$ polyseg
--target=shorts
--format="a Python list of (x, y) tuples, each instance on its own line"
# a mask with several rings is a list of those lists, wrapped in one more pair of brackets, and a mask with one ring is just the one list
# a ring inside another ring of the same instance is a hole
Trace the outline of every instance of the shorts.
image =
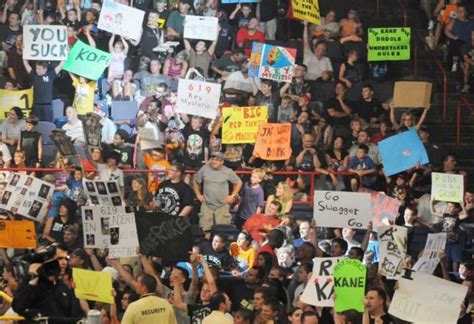
[(216, 209), (211, 209), (205, 202), (201, 206), (201, 211), (199, 223), (203, 231), (210, 231), (212, 226), (216, 224), (231, 224), (231, 216), (229, 210), (229, 205), (225, 205)]
[(460, 263), (462, 260), (462, 247), (460, 243), (446, 243), (445, 250), (445, 251), (447, 257), (447, 261), (451, 260), (453, 262)]

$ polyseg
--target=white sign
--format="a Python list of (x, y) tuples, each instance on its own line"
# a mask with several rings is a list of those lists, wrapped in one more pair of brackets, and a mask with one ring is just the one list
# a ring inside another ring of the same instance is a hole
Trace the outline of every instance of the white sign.
[(144, 11), (109, 0), (103, 3), (98, 23), (98, 28), (108, 32), (122, 36), (136, 41), (140, 40), (142, 32), (142, 26), (145, 13)]
[(135, 221), (135, 214), (126, 212), (124, 207), (117, 207), (103, 206), (99, 207), (83, 206), (82, 210), (84, 245), (87, 248), (109, 248), (109, 258), (119, 258), (136, 256), (136, 249), (139, 245)]
[(430, 274), (434, 272), (439, 262), (439, 252), (445, 250), (446, 241), (447, 237), (446, 233), (438, 233), (434, 234), (430, 233), (428, 236), (424, 250), (422, 255), (417, 261), (413, 267), (413, 270)]
[(66, 60), (69, 52), (68, 41), (67, 26), (38, 25), (27, 25), (23, 27), (23, 41), (24, 45), (23, 54), (23, 59), (32, 60), (59, 61)]
[(407, 228), (393, 225), (395, 226), (379, 226), (377, 231), (378, 235), (380, 256), (379, 267), (379, 273), (389, 278), (394, 278), (401, 273), (402, 269), (405, 264), (404, 261), (407, 251)]
[(398, 281), (398, 287), (390, 304), (389, 313), (390, 314), (402, 320), (419, 324), (446, 323), (456, 323), (461, 310), (461, 305), (466, 295), (468, 287), (458, 284), (424, 273), (411, 271), (406, 269), (404, 274)]
[(177, 112), (182, 113), (199, 116), (211, 119), (214, 119), (217, 115), (219, 104), (221, 89), (221, 85), (219, 84), (184, 79), (180, 79), (178, 85)]
[(326, 307), (334, 307), (334, 289), (333, 270), (335, 265), (343, 258), (341, 257), (329, 257), (327, 258), (313, 258), (313, 269), (311, 278), (307, 284), (300, 298), (302, 302), (315, 306)]
[(371, 198), (369, 193), (346, 192), (334, 191), (322, 191), (316, 190), (314, 194), (314, 216), (317, 226), (322, 227), (346, 227), (360, 229), (366, 229), (368, 224), (372, 219)]
[(184, 25), (184, 38), (191, 39), (196, 39), (214, 41), (217, 39), (218, 33), (218, 17), (207, 17), (190, 15), (186, 15)]
[(118, 207), (123, 205), (123, 201), (118, 185), (117, 181), (96, 181), (84, 180), (84, 190), (88, 198), (91, 205), (99, 206), (114, 206)]
[(431, 194), (434, 200), (442, 201), (455, 202), (463, 202), (464, 186), (464, 176), (462, 175), (440, 173), (432, 172), (432, 183)]
[(40, 217), (45, 214), (49, 203), (48, 201), (52, 196), (54, 189), (54, 185), (36, 178), (24, 174), (12, 173), (4, 190), (1, 200), (0, 207), (33, 220), (40, 221)]

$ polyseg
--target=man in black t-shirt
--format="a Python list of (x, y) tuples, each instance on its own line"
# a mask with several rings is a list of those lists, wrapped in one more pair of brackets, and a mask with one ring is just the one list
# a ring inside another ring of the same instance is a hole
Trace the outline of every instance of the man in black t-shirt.
[(116, 152), (120, 155), (120, 160), (119, 167), (124, 169), (128, 169), (132, 168), (133, 161), (134, 147), (128, 144), (127, 142), (130, 136), (125, 130), (118, 130), (115, 135), (113, 144), (111, 146), (112, 150)]
[(8, 24), (0, 25), (0, 40), (2, 43), (2, 49), (7, 52), (11, 47), (15, 45), (17, 35), (20, 35), (22, 32), (21, 21), (21, 17), (19, 12), (13, 11), (8, 15)]
[(53, 93), (53, 82), (54, 80), (62, 69), (66, 61), (62, 61), (53, 69), (48, 70), (48, 62), (40, 61), (36, 63), (34, 72), (27, 60), (23, 59), (23, 63), (27, 72), (30, 76), (34, 88), (33, 97), (33, 109), (31, 114), (39, 117), (40, 121), (47, 121), (52, 122), (54, 121), (52, 109)]
[(181, 179), (185, 169), (182, 163), (174, 162), (168, 171), (168, 180), (164, 181), (159, 187), (156, 197), (157, 207), (161, 212), (175, 216), (188, 216), (191, 214), (193, 207), (193, 199), (194, 197), (192, 189)]
[(370, 85), (364, 85), (362, 89), (361, 98), (356, 102), (354, 111), (357, 115), (368, 123), (376, 123), (380, 120), (387, 120), (386, 116), (384, 116), (385, 111), (382, 106), (382, 103), (378, 99), (374, 98), (374, 88)]
[(350, 102), (345, 98), (347, 91), (347, 87), (342, 83), (340, 82), (335, 86), (336, 98), (332, 98), (327, 101), (325, 105), (326, 111), (329, 118), (330, 124), (334, 127), (335, 131), (334, 137), (341, 136), (345, 138), (350, 137), (350, 130), (349, 125), (352, 115), (352, 110), (350, 106)]
[(386, 306), (387, 296), (386, 292), (382, 289), (377, 287), (373, 287), (368, 290), (366, 294), (365, 301), (365, 306), (369, 313), (369, 323), (372, 324), (376, 323), (391, 324), (396, 323), (393, 319), (386, 311)]

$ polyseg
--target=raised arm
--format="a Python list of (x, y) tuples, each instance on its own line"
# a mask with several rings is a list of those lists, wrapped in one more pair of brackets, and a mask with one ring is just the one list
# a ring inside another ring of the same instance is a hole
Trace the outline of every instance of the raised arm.
[(393, 126), (393, 128), (397, 129), (401, 126), (400, 125), (397, 121), (395, 114), (395, 108), (392, 101), (389, 106), (390, 108), (390, 120)]
[(184, 38), (186, 39), (183, 39), (184, 46), (186, 51), (189, 52), (191, 51), (192, 47), (188, 39)]
[(213, 41), (208, 50), (209, 55), (212, 56), (214, 55), (217, 43), (217, 39), (214, 41)]
[(135, 290), (136, 286), (136, 282), (132, 275), (127, 271), (124, 269), (119, 259), (108, 259), (109, 264), (110, 264), (118, 271), (120, 276), (128, 286)]
[(304, 51), (311, 51), (310, 44), (309, 46), (308, 28), (308, 21), (306, 20), (303, 21), (304, 28), (303, 33), (303, 37)]
[(61, 61), (55, 68), (55, 70), (54, 68), (56, 74), (59, 74), (63, 68), (65, 64), (65, 61)]
[(96, 48), (96, 44), (95, 40), (90, 33), (90, 28), (89, 26), (85, 26), (84, 28), (84, 32), (88, 41), (89, 45), (94, 48)]
[(443, 218), (443, 214), (442, 213), (438, 213), (435, 209), (436, 200), (435, 202), (435, 200), (431, 200), (430, 205), (430, 210), (431, 214), (438, 218)]
[(234, 20), (235, 18), (235, 16), (241, 8), (241, 4), (239, 4), (241, 3), (237, 4), (233, 12), (230, 14), (229, 19), (230, 20)]
[(23, 59), (23, 63), (26, 70), (28, 74), (30, 74), (32, 70), (32, 68), (28, 61), (29, 60)]
[(128, 40), (125, 40), (121, 35), (121, 40), (124, 46), (124, 55), (127, 56), (128, 54), (129, 49), (129, 45), (127, 41)]
[(431, 108), (429, 107), (424, 109), (422, 115), (421, 115), (419, 120), (416, 126), (416, 129), (419, 130), (425, 121), (427, 116), (428, 110)]
[(109, 52), (111, 53), (113, 52), (115, 37), (115, 32), (111, 37), (108, 44)]

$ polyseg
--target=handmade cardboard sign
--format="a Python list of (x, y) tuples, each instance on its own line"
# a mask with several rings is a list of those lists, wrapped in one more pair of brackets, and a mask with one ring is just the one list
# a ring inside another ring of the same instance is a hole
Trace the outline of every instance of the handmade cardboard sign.
[(98, 80), (110, 62), (112, 58), (111, 54), (92, 47), (78, 40), (70, 51), (64, 66), (64, 70), (91, 80)]
[(319, 4), (319, 0), (292, 0), (291, 4), (292, 4), (293, 17), (301, 20), (305, 20), (316, 25), (320, 25), (321, 23), (320, 11)]
[(291, 123), (285, 123), (281, 124), (275, 123), (261, 123), (259, 129), (254, 150), (254, 155), (263, 160), (287, 160), (291, 155), (292, 150), (290, 145), (291, 141)]
[(232, 144), (255, 143), (260, 124), (267, 122), (268, 116), (268, 106), (256, 106), (254, 107), (228, 107), (223, 109), (222, 114), (222, 144)]
[(296, 49), (258, 43), (254, 41), (252, 48), (252, 52), (248, 68), (248, 72), (249, 76), (278, 81), (283, 82), (291, 82), (294, 74), (296, 54)]
[(399, 226), (392, 225), (390, 226), (382, 226), (378, 227), (379, 251), (380, 251), (379, 256), (380, 259), (379, 264), (379, 273), (389, 278), (394, 278), (401, 273), (402, 269), (405, 265), (405, 258), (407, 251), (407, 228)]
[(184, 79), (180, 79), (178, 85), (177, 107), (176, 111), (182, 113), (199, 116), (211, 119), (214, 119), (217, 115), (219, 103), (221, 88), (220, 84)]
[(398, 288), (396, 289), (388, 311), (392, 315), (401, 320), (416, 323), (457, 323), (458, 318), (461, 310), (460, 306), (463, 302), (469, 287), (448, 281), (426, 273), (405, 269), (405, 273), (398, 281)]
[(394, 85), (393, 104), (395, 108), (429, 108), (431, 101), (432, 83), (428, 82), (414, 81), (397, 81)]
[(311, 278), (305, 288), (303, 293), (300, 298), (304, 303), (315, 306), (324, 307), (334, 307), (334, 282), (333, 273), (335, 265), (344, 258), (338, 257), (330, 257), (326, 258), (313, 258), (313, 269)]
[(360, 312), (364, 312), (364, 301), (367, 269), (359, 260), (351, 259), (345, 259), (338, 262), (334, 268), (333, 274), (334, 280), (334, 291), (336, 295), (334, 306), (336, 312), (341, 312), (352, 309)]
[(431, 195), (433, 200), (441, 201), (454, 202), (462, 202), (464, 193), (464, 176), (462, 175), (432, 172), (432, 182)]
[(410, 60), (410, 52), (411, 30), (409, 27), (389, 27), (385, 28), (368, 28), (368, 61), (395, 61)]
[(67, 26), (40, 25), (27, 25), (23, 27), (23, 42), (24, 46), (23, 51), (23, 59), (32, 60), (59, 61), (66, 60), (69, 49), (68, 45)]
[(318, 226), (323, 227), (347, 227), (359, 229), (365, 229), (372, 219), (370, 194), (366, 193), (362, 193), (335, 191), (322, 191), (316, 190), (314, 194), (314, 212), (313, 216)]

